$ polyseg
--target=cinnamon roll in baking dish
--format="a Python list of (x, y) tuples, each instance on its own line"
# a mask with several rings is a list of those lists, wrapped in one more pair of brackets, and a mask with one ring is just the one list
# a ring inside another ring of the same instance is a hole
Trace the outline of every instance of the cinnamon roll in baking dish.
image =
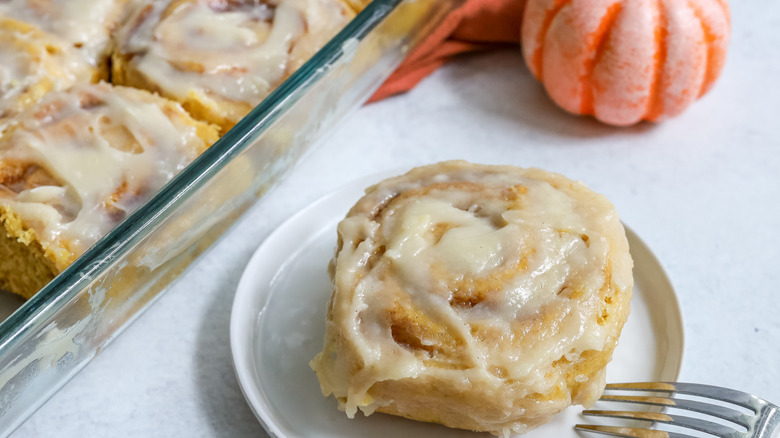
[(333, 395), (350, 418), (359, 410), (367, 414), (378, 411), (448, 426), (504, 435), (522, 433), (543, 423), (571, 404), (591, 404), (603, 391), (605, 370), (628, 314), (633, 283), (631, 259), (624, 231), (613, 206), (602, 196), (562, 176), (537, 169), (447, 162), (420, 168), (370, 187), (338, 226), (338, 247), (331, 265), (333, 291), (328, 308), (324, 350), (312, 361), (324, 395)]
[(145, 202), (163, 185), (217, 139), (218, 128), (193, 119), (177, 104), (144, 91), (101, 83), (75, 86), (66, 92), (50, 93), (36, 106), (19, 114), (0, 139), (0, 289), (6, 289), (28, 298), (130, 213)]
[(239, 0), (235, 1), (209, 0), (170, 0), (166, 1), (142, 1), (117, 34), (117, 50), (113, 56), (112, 79), (115, 83), (147, 89), (180, 102), (195, 117), (219, 125), (225, 132), (263, 99), (275, 87), (307, 60), (333, 36), (354, 16), (354, 12), (339, 0)]
[(31, 24), (61, 39), (70, 45), (92, 65), (101, 69), (103, 79), (107, 78), (107, 61), (111, 47), (111, 34), (123, 17), (127, 0), (0, 0), (0, 16), (11, 18)]
[(22, 110), (30, 107), (48, 92), (65, 90), (76, 83), (88, 83), (99, 76), (97, 70), (86, 62), (71, 46), (31, 25), (12, 19), (0, 17), (0, 133), (5, 120)]

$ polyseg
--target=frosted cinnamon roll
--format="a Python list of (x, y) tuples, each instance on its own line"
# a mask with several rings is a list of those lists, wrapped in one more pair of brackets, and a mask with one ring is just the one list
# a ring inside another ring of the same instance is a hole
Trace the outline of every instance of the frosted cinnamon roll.
[(364, 9), (370, 4), (372, 0), (346, 0), (346, 2), (354, 11), (358, 13)]
[[(110, 50), (110, 35), (123, 17), (126, 0), (0, 0), (0, 15), (29, 23), (53, 35), (72, 45), (90, 64), (103, 70), (107, 68), (107, 61)], [(101, 77), (107, 78), (107, 69)]]
[(562, 176), (537, 169), (446, 162), (420, 168), (370, 187), (338, 226), (338, 247), (330, 268), (334, 289), (328, 306), (324, 350), (311, 361), (325, 396), (333, 395), (350, 418), (359, 410), (367, 415), (377, 411), (453, 427), (504, 435), (523, 432), (540, 425), (571, 404), (592, 404), (603, 390), (605, 370), (628, 314), (633, 283), (632, 263), (624, 230), (612, 205), (604, 197)]
[(119, 32), (117, 38), (117, 50), (113, 57), (112, 79), (114, 83), (147, 89), (180, 102), (195, 117), (219, 125), (225, 132), (245, 115), (290, 74), (298, 68), (344, 26), (355, 14), (340, 0), (234, 0), (144, 1)]
[(4, 120), (25, 109), (30, 107), (48, 92), (64, 90), (77, 83), (88, 83), (98, 76), (96, 70), (68, 45), (54, 37), (26, 23), (11, 19), (0, 17), (0, 132), (2, 132)]
[(177, 173), (217, 139), (217, 128), (191, 118), (178, 104), (144, 91), (101, 83), (74, 87), (66, 92), (50, 93), (36, 106), (20, 114), (0, 140), (0, 289), (6, 289), (28, 298), (151, 196)]

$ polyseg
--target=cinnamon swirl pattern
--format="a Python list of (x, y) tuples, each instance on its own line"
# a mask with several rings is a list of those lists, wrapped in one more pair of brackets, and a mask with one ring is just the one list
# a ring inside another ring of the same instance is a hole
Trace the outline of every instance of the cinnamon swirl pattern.
[(537, 169), (446, 162), (417, 169), (369, 188), (338, 226), (338, 247), (330, 269), (334, 289), (328, 307), (324, 350), (311, 362), (325, 396), (333, 394), (350, 418), (359, 410), (367, 415), (378, 411), (443, 425), (503, 435), (522, 433), (545, 422), (571, 404), (592, 404), (604, 388), (604, 372), (628, 314), (633, 283), (631, 259), (624, 230), (613, 207), (604, 197), (560, 175)]
[(226, 131), (245, 115), (279, 84), (307, 60), (355, 15), (341, 0), (279, 0), (257, 1), (175, 0), (171, 1), (142, 1), (117, 34), (117, 49), (113, 56), (112, 79), (115, 83), (151, 90), (179, 102), (195, 117), (216, 124)]
[[(81, 54), (88, 63), (102, 70), (106, 68), (111, 46), (111, 33), (123, 18), (127, 0), (0, 0), (0, 16), (11, 18), (31, 24), (61, 39)], [(101, 78), (105, 79), (108, 72), (106, 70)]]
[(101, 83), (76, 86), (65, 92), (50, 93), (35, 107), (19, 114), (0, 140), (0, 271), (0, 288), (29, 297), (145, 201), (217, 139), (218, 129), (214, 126), (194, 120), (177, 104), (144, 91)]
[(58, 39), (24, 22), (0, 17), (0, 132), (8, 118), (21, 111), (32, 106), (48, 92), (64, 90), (77, 83), (88, 83), (98, 76), (97, 71), (91, 66), (71, 47)]

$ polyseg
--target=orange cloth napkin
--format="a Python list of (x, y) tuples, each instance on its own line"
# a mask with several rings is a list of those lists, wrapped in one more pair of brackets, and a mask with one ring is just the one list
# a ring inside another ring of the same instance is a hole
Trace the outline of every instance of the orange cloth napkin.
[(467, 0), (464, 4), (449, 15), (438, 28), (423, 41), (405, 60), (371, 98), (369, 102), (375, 101), (407, 91), (454, 56), (462, 53), (486, 50), (511, 44), (519, 45), (520, 37), (520, 28), (525, 0)]

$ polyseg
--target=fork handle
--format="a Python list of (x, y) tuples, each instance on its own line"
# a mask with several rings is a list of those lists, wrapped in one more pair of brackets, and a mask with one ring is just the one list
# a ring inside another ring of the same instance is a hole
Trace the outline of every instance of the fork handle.
[(755, 438), (780, 438), (780, 407), (769, 404), (760, 410), (757, 414), (759, 415), (759, 419), (756, 424)]

